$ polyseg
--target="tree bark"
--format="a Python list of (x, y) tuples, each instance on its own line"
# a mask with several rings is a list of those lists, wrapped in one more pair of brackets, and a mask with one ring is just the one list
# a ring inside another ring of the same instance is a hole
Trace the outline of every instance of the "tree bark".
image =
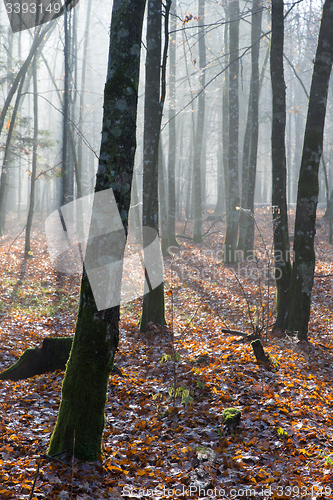
[(324, 4), (311, 85), (309, 102), (298, 187), (296, 215), (294, 237), (294, 260), (286, 303), (285, 326), (289, 331), (297, 331), (299, 340), (307, 340), (308, 328), (315, 263), (314, 239), (316, 231), (315, 226), (319, 190), (318, 173), (323, 147), (323, 139), (328, 91), (333, 59), (333, 0), (326, 0)]
[[(104, 412), (108, 382), (119, 340), (119, 305), (100, 311), (96, 305), (86, 269), (84, 269), (81, 285), (80, 304), (73, 345), (62, 387), (62, 397), (57, 422), (48, 449), (50, 455), (66, 450), (68, 455), (84, 460), (93, 461), (98, 460), (102, 451), (101, 447), (104, 424)], [(136, 145), (136, 122), (142, 26), (145, 4), (145, 0), (114, 0), (112, 14), (107, 79), (104, 92), (104, 107), (102, 137), (98, 170), (96, 178), (95, 193), (112, 188), (124, 229), (127, 231), (130, 202), (130, 193)], [(99, 241), (101, 253), (105, 244), (105, 238), (101, 237)], [(124, 241), (117, 250), (124, 252)], [(75, 447), (73, 451), (74, 431), (75, 433)], [(108, 243), (115, 243), (116, 236)], [(120, 281), (117, 285), (120, 294)], [(86, 255), (90, 253), (88, 247)]]
[(276, 306), (277, 316), (275, 326), (280, 329), (285, 312), (286, 297), (288, 291), (291, 268), (290, 264), (289, 247), (288, 221), (286, 191), (286, 164), (285, 141), (286, 109), (285, 83), (284, 79), (283, 58), (284, 30), (284, 0), (272, 0), (272, 26), (271, 43), (270, 66), (272, 89), (273, 110), (272, 123), (272, 191), (273, 221), (274, 260), (276, 287)]

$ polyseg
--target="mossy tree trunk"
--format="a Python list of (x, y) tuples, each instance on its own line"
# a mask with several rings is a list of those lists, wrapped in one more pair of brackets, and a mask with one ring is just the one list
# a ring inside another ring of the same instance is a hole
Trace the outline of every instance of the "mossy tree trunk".
[(275, 326), (279, 328), (282, 323), (285, 312), (286, 299), (291, 271), (289, 249), (288, 221), (286, 191), (286, 164), (285, 141), (286, 109), (286, 98), (283, 63), (284, 25), (284, 0), (272, 0), (272, 29), (271, 42), (270, 65), (272, 88), (273, 114), (272, 119), (272, 187), (273, 222), (274, 258), (276, 289), (276, 302), (277, 316)]
[(312, 79), (300, 172), (299, 177), (294, 237), (294, 261), (286, 303), (286, 311), (284, 327), (291, 331), (298, 331), (298, 339), (307, 340), (308, 327), (315, 263), (314, 241), (315, 233), (316, 212), (319, 190), (318, 174), (323, 146), (323, 139), (328, 91), (333, 59), (333, 0), (326, 0), (324, 4)]
[[(158, 153), (162, 113), (165, 97), (165, 80), (166, 54), (168, 43), (168, 20), (170, 5), (170, 1), (167, 2), (165, 16), (165, 32), (164, 51), (161, 76), (161, 38), (162, 4), (161, 0), (150, 0), (148, 4), (146, 72), (145, 93), (144, 138), (143, 173), (143, 226), (149, 227), (158, 232), (159, 227), (158, 214)], [(140, 327), (140, 331), (146, 332), (149, 322), (165, 326), (164, 287), (163, 282), (155, 288), (151, 289), (149, 277), (146, 272), (146, 278), (150, 291), (144, 295)], [(144, 232), (143, 239), (144, 247), (150, 246), (150, 234)]]
[[(119, 305), (99, 312), (97, 308), (85, 268), (82, 279), (79, 310), (71, 356), (68, 362), (62, 388), (62, 397), (57, 421), (48, 449), (48, 454), (52, 455), (65, 450), (70, 457), (73, 452), (73, 444), (75, 440), (74, 455), (79, 459), (93, 461), (98, 459), (102, 451), (102, 435), (104, 427), (104, 413), (109, 375), (111, 371), (119, 337)], [(101, 191), (112, 188), (125, 231), (127, 231), (131, 186), (136, 145), (136, 117), (138, 90), (142, 23), (145, 5), (145, 0), (114, 0), (112, 12), (107, 80), (104, 92), (104, 103), (103, 126), (99, 165), (97, 173), (95, 191)], [(101, 245), (106, 242), (101, 237)]]

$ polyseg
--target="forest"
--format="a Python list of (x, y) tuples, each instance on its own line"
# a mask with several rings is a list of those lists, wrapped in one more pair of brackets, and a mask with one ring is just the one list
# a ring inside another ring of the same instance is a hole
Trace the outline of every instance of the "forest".
[(0, 5), (0, 163), (0, 500), (68, 500), (149, 498), (154, 499), (333, 499), (332, 283), (333, 165), (333, 95), (330, 80), (333, 58), (333, 0), (65, 0), (5, 0)]

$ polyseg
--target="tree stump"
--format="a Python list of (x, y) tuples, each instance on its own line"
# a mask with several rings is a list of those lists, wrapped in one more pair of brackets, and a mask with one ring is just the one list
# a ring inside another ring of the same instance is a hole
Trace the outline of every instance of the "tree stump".
[(230, 432), (234, 432), (235, 428), (238, 426), (241, 419), (241, 412), (239, 409), (235, 408), (225, 408), (222, 415), (224, 424), (226, 429)]
[(256, 360), (259, 366), (262, 366), (267, 369), (271, 371), (276, 371), (278, 368), (278, 364), (274, 359), (273, 360), (269, 354), (267, 356), (265, 353), (261, 342), (260, 339), (258, 339), (250, 343), (253, 349)]

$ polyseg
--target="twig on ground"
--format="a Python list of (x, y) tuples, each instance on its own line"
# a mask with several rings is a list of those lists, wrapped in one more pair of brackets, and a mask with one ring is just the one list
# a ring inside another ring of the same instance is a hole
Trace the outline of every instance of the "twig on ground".
[(29, 498), (29, 500), (32, 500), (35, 487), (39, 473), (39, 471), (40, 465), (38, 461), (37, 463), (37, 469), (34, 481), (31, 492)]

